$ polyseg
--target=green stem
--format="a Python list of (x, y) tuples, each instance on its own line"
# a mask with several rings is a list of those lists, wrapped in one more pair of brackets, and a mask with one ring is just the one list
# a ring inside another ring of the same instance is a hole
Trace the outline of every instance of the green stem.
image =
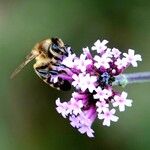
[(122, 74), (115, 77), (115, 82), (114, 80), (113, 85), (127, 86), (126, 85), (128, 84), (137, 83), (150, 82), (150, 72), (139, 72), (137, 73), (132, 73)]

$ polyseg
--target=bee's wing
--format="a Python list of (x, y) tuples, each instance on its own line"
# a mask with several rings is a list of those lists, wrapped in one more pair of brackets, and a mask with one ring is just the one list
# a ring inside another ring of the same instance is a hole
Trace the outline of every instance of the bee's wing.
[(24, 69), (24, 65), (25, 66), (37, 56), (35, 55), (31, 52), (31, 53), (27, 55), (25, 61), (19, 65), (11, 75), (10, 77), (11, 79), (15, 77), (21, 70), (23, 67)]

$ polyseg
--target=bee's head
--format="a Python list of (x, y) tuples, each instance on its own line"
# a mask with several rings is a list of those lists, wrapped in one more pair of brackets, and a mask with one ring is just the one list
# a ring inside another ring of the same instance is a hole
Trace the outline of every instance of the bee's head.
[(49, 51), (53, 53), (53, 52), (61, 55), (66, 55), (66, 48), (62, 40), (58, 38), (51, 38), (51, 43), (52, 41)]
[(65, 54), (65, 48), (64, 44), (62, 40), (58, 38), (50, 38), (52, 39), (47, 39), (36, 44), (34, 48), (33, 47), (33, 52), (36, 52), (40, 54), (43, 53), (47, 54), (52, 51), (56, 53), (61, 53)]
[(53, 50), (54, 49), (63, 48), (64, 47), (64, 43), (63, 42), (60, 38), (51, 38), (52, 44), (51, 46)]
[(64, 43), (61, 39), (57, 38), (51, 38), (52, 43), (50, 49), (48, 49), (53, 51), (51, 52), (54, 52), (60, 55), (63, 55), (68, 56), (69, 53), (72, 53), (72, 49), (69, 45), (65, 44)]

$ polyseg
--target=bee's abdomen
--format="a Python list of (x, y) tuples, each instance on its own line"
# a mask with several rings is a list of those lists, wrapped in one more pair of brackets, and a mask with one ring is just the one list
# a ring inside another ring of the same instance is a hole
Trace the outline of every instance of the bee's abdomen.
[[(61, 72), (62, 71), (59, 71), (51, 69), (46, 65), (45, 66), (37, 67), (39, 68), (35, 68), (34, 67), (35, 71), (40, 78), (49, 85), (54, 88), (59, 89), (57, 90), (67, 91), (71, 89), (71, 83), (67, 80), (65, 80), (59, 77), (58, 76), (57, 81), (54, 82), (53, 77), (57, 77)], [(64, 71), (63, 73), (65, 73)]]

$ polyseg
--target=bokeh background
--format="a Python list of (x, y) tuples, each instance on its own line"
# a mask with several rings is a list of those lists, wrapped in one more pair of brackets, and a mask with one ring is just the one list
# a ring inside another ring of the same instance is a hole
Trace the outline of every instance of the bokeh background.
[(59, 92), (48, 86), (37, 77), (32, 68), (33, 62), (26, 66), (18, 76), (14, 79), (10, 81), (10, 75), (17, 66), (23, 61), (24, 57), (28, 54), (35, 43), (43, 39), (55, 36), (61, 37), (68, 44), (72, 45), (76, 53), (80, 53), (82, 47), (89, 46), (99, 38), (110, 40), (109, 46), (113, 46), (125, 51), (129, 48), (135, 49), (141, 54), (143, 59), (138, 68), (131, 68), (126, 71), (131, 72), (146, 71), (150, 70), (150, 54), (149, 50), (150, 44), (150, 0), (95, 0), (46, 0), (42, 1), (38, 0), (0, 0), (0, 150), (75, 150), (79, 150), (83, 149), (88, 150), (105, 150), (109, 149), (114, 150), (150, 150), (150, 84), (148, 83), (129, 85), (124, 89), (134, 101), (132, 108), (128, 108), (126, 112), (118, 114), (120, 118), (118, 122), (113, 124), (110, 128), (103, 127), (101, 121), (94, 122), (94, 129), (96, 133), (94, 139), (90, 139), (84, 135), (80, 135), (77, 131), (70, 126), (68, 121), (61, 117), (55, 110), (55, 98), (61, 97), (67, 100), (70, 96), (70, 92)]

